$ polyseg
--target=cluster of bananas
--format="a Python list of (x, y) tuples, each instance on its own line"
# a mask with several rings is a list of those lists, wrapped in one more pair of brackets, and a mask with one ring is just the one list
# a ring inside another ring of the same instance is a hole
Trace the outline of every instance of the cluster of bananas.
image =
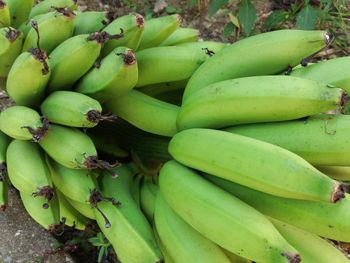
[(0, 113), (0, 206), (3, 211), (6, 205), (8, 183), (18, 189), (26, 210), (42, 227), (60, 234), (66, 225), (83, 231), (92, 220), (96, 221), (123, 263), (253, 262), (282, 263), (312, 262), (337, 263), (349, 261), (344, 254), (324, 238), (350, 243), (350, 196), (346, 193), (350, 179), (350, 116), (342, 114), (347, 102), (346, 92), (350, 90), (350, 56), (307, 65), (311, 57), (328, 46), (333, 37), (322, 31), (281, 30), (249, 37), (231, 45), (208, 41), (198, 42), (198, 30), (180, 27), (180, 16), (173, 15), (147, 20), (137, 13), (116, 18), (104, 12), (77, 12), (74, 0), (45, 0), (34, 6), (34, 0), (0, 0), (0, 78), (2, 87), (16, 104)]

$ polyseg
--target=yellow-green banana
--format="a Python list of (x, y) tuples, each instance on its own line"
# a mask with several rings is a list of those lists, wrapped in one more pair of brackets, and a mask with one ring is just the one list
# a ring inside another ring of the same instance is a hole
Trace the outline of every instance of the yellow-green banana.
[(161, 17), (149, 19), (150, 20), (145, 21), (145, 29), (138, 47), (138, 50), (154, 47), (158, 46), (165, 40), (180, 26), (182, 18), (177, 13), (173, 15), (169, 15)]
[(247, 259), (239, 256), (225, 249), (221, 248), (228, 258), (230, 259), (231, 263), (253, 263), (253, 261)]
[(183, 131), (176, 134), (171, 140), (169, 144), (169, 152), (175, 160), (190, 167), (246, 186), (267, 193), (282, 197), (306, 200), (320, 201), (334, 203), (344, 198), (344, 189), (342, 184), (328, 177), (319, 171), (299, 156), (280, 147), (261, 141), (247, 137), (217, 130), (196, 128)]
[(329, 44), (331, 40), (330, 35), (323, 31), (284, 30), (278, 30), (249, 37), (239, 41), (225, 48), (203, 64), (193, 75), (185, 89), (184, 101), (198, 90), (211, 84), (217, 82), (230, 79), (251, 76), (266, 75), (279, 73), (288, 68), (293, 67), (300, 63), (304, 58), (309, 56)]
[(7, 27), (11, 25), (11, 18), (10, 13), (9, 6), (7, 2), (7, 0), (0, 0), (0, 27)]
[(47, 13), (54, 10), (56, 8), (67, 8), (73, 11), (77, 9), (76, 0), (45, 0), (36, 5), (32, 8), (30, 13), (29, 18), (33, 18), (33, 17), (38, 15)]
[(7, 0), (8, 5), (9, 7), (11, 18), (11, 25), (15, 28), (17, 28), (28, 19), (30, 13), (35, 1), (33, 0), (20, 0), (22, 1), (14, 0)]
[(153, 231), (158, 245), (162, 253), (164, 258), (164, 262), (169, 263), (175, 263), (175, 262), (171, 257), (167, 250), (166, 249), (164, 245), (160, 239), (156, 229), (153, 226)]
[(317, 169), (328, 176), (336, 180), (345, 181), (350, 181), (350, 167), (348, 166), (316, 166)]
[(138, 78), (138, 64), (134, 54), (131, 49), (124, 47), (118, 47), (100, 62), (100, 66), (96, 68), (92, 68), (80, 81), (77, 86), (76, 91), (92, 97), (102, 102), (109, 100), (118, 100), (119, 97), (125, 94), (129, 91), (136, 85)]
[(92, 98), (83, 94), (75, 92), (69, 91), (57, 91), (50, 94), (42, 103), (40, 107), (42, 114), (48, 118), (50, 122), (67, 126), (74, 127), (90, 128), (95, 126), (104, 118), (102, 115), (102, 107), (99, 102)]
[(194, 42), (198, 41), (200, 33), (199, 34), (199, 30), (191, 28), (178, 28), (165, 40), (158, 46), (170, 46), (177, 45), (190, 42)]
[(159, 192), (156, 199), (154, 216), (155, 226), (160, 239), (166, 250), (174, 261), (178, 263), (198, 262), (209, 263), (215, 262), (220, 263), (231, 263), (231, 262), (221, 249), (214, 243), (202, 235), (173, 211), (164, 198), (161, 192)]
[(78, 202), (74, 200), (69, 198), (70, 197), (65, 196), (66, 200), (71, 204), (74, 209), (75, 209), (80, 213), (87, 218), (94, 220), (95, 220), (95, 216), (94, 211), (90, 204), (79, 202)]
[(109, 111), (140, 129), (154, 134), (172, 137), (177, 132), (176, 123), (176, 118), (179, 111), (179, 107), (175, 105), (158, 100), (136, 90), (132, 90), (125, 95), (115, 100), (107, 102), (106, 105)]
[(101, 11), (87, 11), (85, 12), (79, 12), (75, 20), (74, 29), (74, 35), (89, 34), (94, 32), (101, 31), (105, 26), (111, 22), (110, 20), (109, 13)]
[(310, 232), (330, 239), (347, 242), (350, 242), (350, 238), (349, 234), (350, 228), (350, 195), (346, 194), (346, 196), (342, 201), (335, 204), (331, 204), (322, 202), (299, 200), (279, 197), (260, 192), (226, 180), (213, 176), (206, 175), (207, 178), (226, 191), (237, 197), (261, 212), (262, 213), (271, 217), (290, 224)]
[(179, 130), (194, 128), (222, 128), (234, 125), (248, 123), (271, 122), (296, 119), (331, 110), (341, 109), (344, 103), (346, 95), (343, 90), (336, 88), (331, 88), (324, 84), (314, 81), (300, 78), (283, 76), (257, 76), (228, 80), (212, 84), (201, 89), (186, 100), (181, 107), (177, 120), (177, 126)]
[(156, 184), (152, 182), (152, 178), (149, 178), (145, 176), (142, 181), (141, 183), (140, 190), (140, 204), (143, 212), (147, 218), (150, 223), (153, 223), (154, 207), (155, 207), (156, 197), (159, 190), (159, 188)]
[(141, 208), (141, 203), (140, 205), (141, 199), (141, 185), (142, 179), (144, 176), (144, 175), (140, 173), (135, 173), (137, 174), (133, 174), (133, 180), (131, 185), (130, 192), (134, 200), (139, 208)]
[(249, 137), (270, 143), (279, 146), (295, 153), (314, 165), (327, 165), (350, 166), (350, 136), (350, 116), (344, 115), (319, 114), (305, 119), (273, 123), (253, 124), (229, 127), (225, 131)]
[(174, 161), (169, 161), (161, 168), (159, 179), (160, 191), (172, 209), (185, 221), (204, 236), (224, 248), (236, 254), (258, 262), (274, 263), (283, 262), (300, 262), (300, 257), (297, 251), (290, 245), (284, 239), (269, 221), (258, 211), (203, 178), (188, 168)]

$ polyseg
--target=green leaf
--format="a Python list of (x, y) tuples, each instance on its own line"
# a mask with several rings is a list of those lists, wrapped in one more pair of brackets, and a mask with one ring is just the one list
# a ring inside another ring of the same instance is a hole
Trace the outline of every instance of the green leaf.
[(256, 21), (257, 19), (257, 15), (255, 6), (252, 4), (250, 0), (242, 0), (239, 5), (239, 10), (237, 15), (242, 26), (245, 36), (250, 36), (255, 26)]
[(231, 13), (229, 13), (229, 17), (232, 24), (238, 28), (240, 28), (240, 24), (238, 18)]
[(106, 248), (105, 247), (101, 247), (100, 251), (99, 249), (98, 262), (100, 263), (102, 260), (106, 251)]
[(235, 28), (234, 24), (231, 22), (230, 22), (227, 24), (226, 25), (223, 31), (223, 37), (226, 39), (231, 36), (231, 35), (233, 32)]
[(208, 12), (210, 17), (214, 15), (221, 7), (228, 3), (228, 0), (212, 0), (209, 7), (209, 11)]
[(282, 23), (286, 21), (288, 18), (289, 13), (285, 11), (281, 10), (276, 10), (278, 11), (275, 11), (268, 16), (263, 25), (263, 27), (265, 30), (269, 30), (274, 29), (280, 27)]
[(297, 28), (305, 30), (313, 30), (315, 27), (317, 19), (317, 11), (312, 6), (308, 5), (302, 9), (298, 14), (296, 24)]

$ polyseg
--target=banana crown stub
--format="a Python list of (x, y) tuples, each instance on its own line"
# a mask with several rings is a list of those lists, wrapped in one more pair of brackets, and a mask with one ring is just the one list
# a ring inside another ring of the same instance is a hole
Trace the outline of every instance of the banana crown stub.
[(106, 26), (108, 25), (117, 18), (117, 13), (113, 11), (107, 11), (105, 15), (105, 17), (103, 21), (102, 20), (102, 24)]
[(127, 50), (123, 53), (116, 53), (117, 56), (122, 56), (123, 58), (124, 63), (127, 65), (132, 65), (136, 63), (136, 59), (135, 54), (131, 51), (133, 50)]
[(6, 37), (10, 42), (14, 42), (20, 35), (21, 32), (20, 31), (10, 27), (8, 27), (8, 30), (6, 32)]
[(64, 16), (65, 16), (69, 18), (73, 18), (77, 15), (75, 13), (68, 8), (66, 7), (56, 7), (52, 6), (51, 8), (52, 8), (56, 11)]
[(137, 27), (141, 28), (145, 27), (144, 26), (145, 21), (143, 16), (139, 14), (136, 14), (136, 23)]
[(117, 160), (114, 164), (112, 164), (107, 161), (101, 160), (96, 156), (87, 156), (86, 155), (85, 160), (83, 165), (88, 169), (100, 169), (105, 170), (109, 173), (110, 173), (112, 177), (116, 177), (119, 175), (115, 174), (117, 173), (111, 169), (121, 165)]
[(0, 9), (5, 8), (7, 4), (5, 4), (7, 3), (1, 0), (0, 1)]
[(120, 29), (120, 33), (118, 34), (112, 35), (106, 32), (95, 32), (90, 34), (87, 39), (89, 41), (95, 41), (100, 44), (102, 45), (103, 44), (109, 40), (115, 39), (119, 39), (123, 37), (124, 37), (124, 31), (121, 27)]
[(32, 133), (32, 138), (34, 142), (38, 142), (45, 136), (49, 129), (50, 125), (48, 118), (44, 116), (43, 115), (40, 119), (42, 123), (42, 126), (35, 128), (28, 126), (24, 126), (20, 128), (24, 128), (28, 130), (31, 135)]

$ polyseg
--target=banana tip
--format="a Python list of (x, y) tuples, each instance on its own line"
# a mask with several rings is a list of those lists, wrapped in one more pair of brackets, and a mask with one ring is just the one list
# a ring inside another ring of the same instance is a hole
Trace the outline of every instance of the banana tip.
[(6, 6), (6, 2), (5, 2), (1, 0), (0, 1), (0, 9), (4, 8)]
[(334, 203), (335, 203), (340, 200), (344, 198), (345, 198), (345, 187), (341, 184), (336, 184), (336, 186), (334, 188), (331, 198), (331, 202)]
[(299, 254), (293, 253), (294, 254), (288, 253), (282, 253), (282, 257), (283, 256), (287, 258), (289, 263), (299, 263), (301, 262), (301, 258)]
[(144, 27), (144, 17), (142, 15), (138, 14), (136, 16), (136, 23), (137, 27), (142, 28)]

